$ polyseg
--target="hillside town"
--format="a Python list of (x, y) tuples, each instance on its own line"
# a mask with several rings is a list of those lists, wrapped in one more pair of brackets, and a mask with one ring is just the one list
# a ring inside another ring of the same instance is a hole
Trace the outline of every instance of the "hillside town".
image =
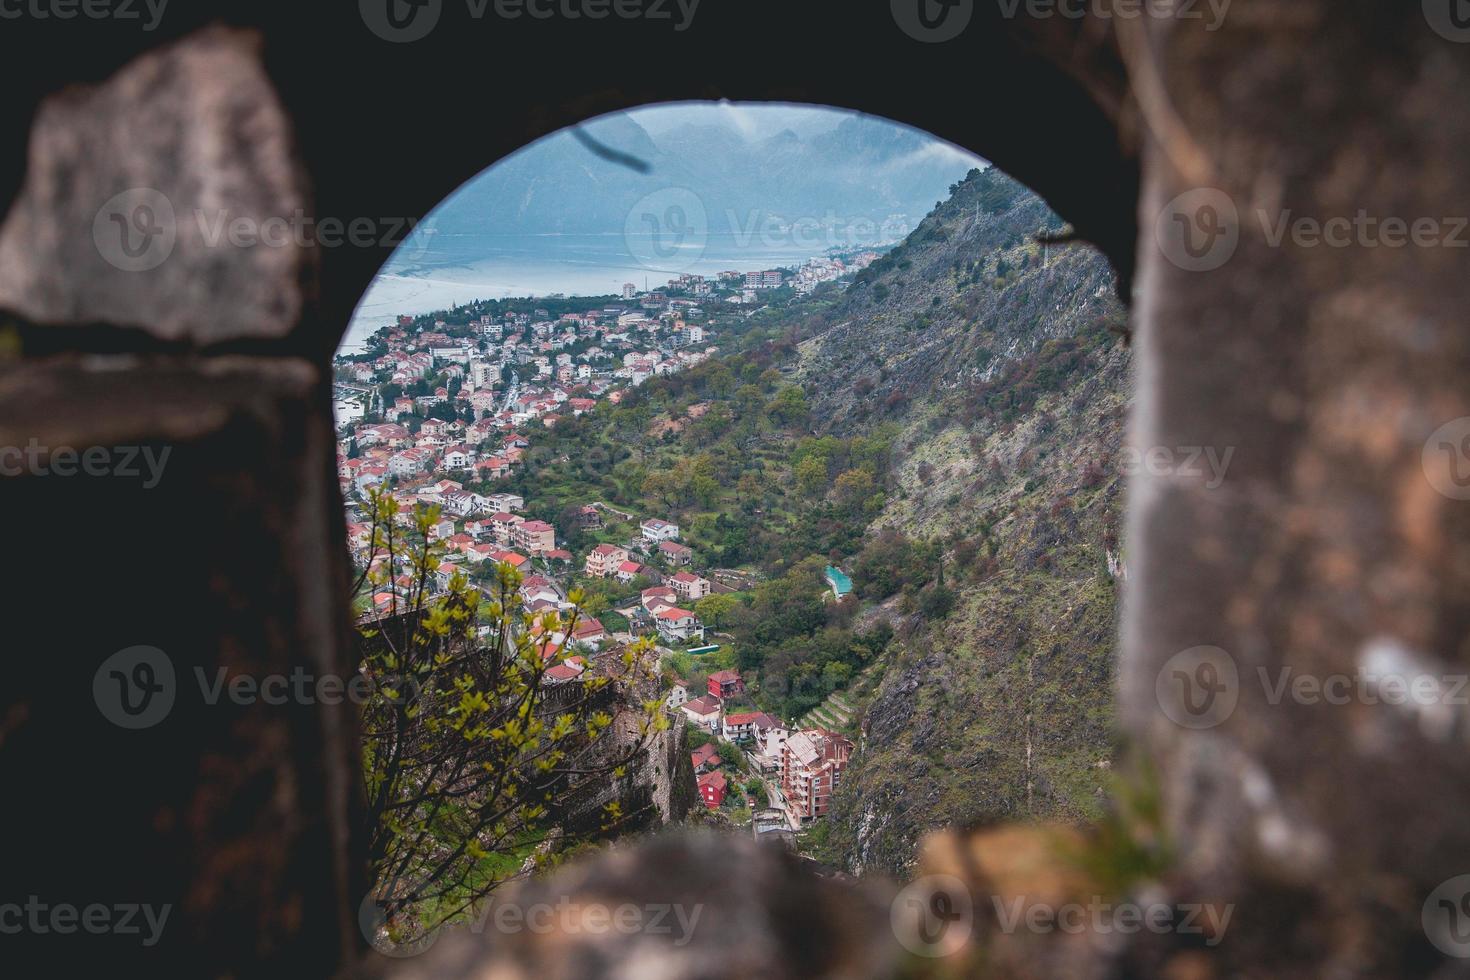
[[(349, 545), (359, 569), (392, 560), (375, 547), (366, 507), (371, 493), (387, 493), (405, 529), (420, 504), (439, 508), (426, 536), (444, 551), (428, 585), (432, 594), (444, 593), (457, 573), (489, 595), (501, 565), (518, 571), (521, 606), (527, 613), (577, 614), (569, 629), (536, 638), (549, 665), (543, 683), (575, 682), (601, 656), (646, 635), (664, 656), (715, 652), (702, 611), (708, 598), (738, 591), (742, 576), (733, 570), (705, 568), (668, 513), (635, 514), (589, 499), (557, 523), (529, 516), (527, 494), (504, 488), (510, 481), (525, 489), (527, 454), (540, 435), (564, 421), (617, 403), (651, 378), (687, 370), (718, 354), (721, 325), (759, 301), (765, 291), (786, 287), (801, 294), (873, 262), (876, 252), (853, 255), (813, 259), (796, 269), (679, 276), (660, 289), (641, 291), (629, 283), (615, 302), (552, 297), (486, 313), (475, 303), (432, 316), (403, 316), (377, 332), (361, 353), (339, 355), (335, 369), (339, 482), (347, 507)], [(686, 682), (666, 671), (665, 709), (705, 741), (692, 757), (700, 798), (709, 810), (737, 808), (756, 833), (796, 831), (824, 815), (854, 744), (833, 730), (778, 721), (744, 701), (744, 683), (734, 669), (711, 673), (707, 690), (690, 693)], [(359, 614), (371, 618), (405, 606), (416, 583), (402, 560), (357, 597)], [(575, 555), (566, 545), (573, 523), (579, 540), (598, 539)], [(592, 608), (570, 601), (578, 588), (603, 600)]]

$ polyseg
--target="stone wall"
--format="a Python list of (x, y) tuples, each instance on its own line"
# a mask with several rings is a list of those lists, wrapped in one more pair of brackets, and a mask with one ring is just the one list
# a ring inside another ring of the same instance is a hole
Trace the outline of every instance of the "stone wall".
[[(1172, 863), (1152, 886), (1171, 901), (1228, 902), (1242, 910), (1227, 942), (1157, 958), (1147, 937), (1114, 964), (1131, 975), (1448, 976), (1462, 950), (1443, 917), (1467, 864), (1465, 718), (1441, 697), (1395, 705), (1268, 699), (1257, 672), (1444, 679), (1465, 668), (1470, 517), (1459, 484), (1470, 371), (1464, 251), (1450, 245), (1273, 242), (1282, 215), (1448, 221), (1470, 213), (1465, 33), (1436, 4), (1236, 0), (1222, 22), (1116, 17), (1102, 4), (1081, 17), (1005, 16), (1006, 5), (962, 4), (973, 23), (955, 40), (925, 44), (890, 5), (709, 4), (687, 33), (653, 21), (469, 21), (455, 4), (431, 41), (391, 45), (346, 10), (227, 1), (171, 5), (156, 33), (128, 23), (25, 17), (3, 31), (0, 295), (16, 322), (0, 331), (0, 445), (38, 448), (22, 475), (0, 479), (12, 670), (0, 695), (7, 889), (55, 902), (154, 902), (174, 908), (164, 942), (148, 948), (120, 937), (27, 932), (5, 948), (46, 954), (56, 971), (325, 976), (365, 955), (353, 911), (365, 875), (355, 805), (355, 717), (350, 705), (205, 702), (193, 669), (245, 676), (350, 670), (346, 548), (332, 464), (328, 358), (355, 303), (390, 247), (215, 251), (178, 228), (163, 263), (106, 244), (110, 213), (157, 228), (139, 187), (162, 193), (178, 216), (224, 201), (265, 216), (289, 211), (382, 221), (422, 215), (462, 180), (537, 136), (612, 108), (680, 98), (787, 99), (857, 107), (923, 127), (985, 155), (1035, 189), (1111, 259), (1131, 300), (1140, 368), (1133, 440), (1140, 448), (1236, 450), (1226, 483), (1210, 491), (1177, 472), (1139, 478), (1131, 493), (1121, 704), (1139, 756), (1153, 760)], [(690, 943), (455, 938), (398, 974), (867, 975), (887, 972), (886, 905), (734, 844), (668, 840), (528, 887), (709, 902), (719, 924)], [(161, 651), (180, 679), (173, 709), (149, 728), (119, 727), (100, 707), (113, 675), (151, 683), (135, 647)], [(157, 483), (120, 473), (129, 446), (172, 451)], [(109, 451), (107, 475), (71, 478), (72, 449)], [(1190, 715), (1182, 677), (1223, 698)], [(961, 879), (986, 866), (952, 847)]]

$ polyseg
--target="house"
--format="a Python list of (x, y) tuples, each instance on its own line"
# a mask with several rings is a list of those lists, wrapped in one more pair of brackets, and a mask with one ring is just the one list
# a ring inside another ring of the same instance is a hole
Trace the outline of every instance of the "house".
[(660, 610), (655, 615), (656, 627), (659, 634), (666, 642), (700, 640), (704, 640), (704, 627), (693, 612), (677, 607)]
[(825, 816), (829, 809), (831, 797), (840, 783), (840, 778), (853, 750), (853, 743), (844, 737), (828, 731), (810, 729), (792, 733), (781, 748), (781, 785), (788, 814), (795, 825)]
[(715, 743), (707, 743), (691, 752), (691, 761), (696, 774), (700, 774), (718, 769), (724, 762), (718, 754)]
[(709, 595), (711, 590), (711, 584), (708, 580), (689, 572), (679, 572), (670, 578), (669, 583), (675, 591), (682, 599), (692, 602)]
[[(512, 468), (510, 461), (502, 456), (492, 456), (475, 462), (473, 469), (484, 479), (499, 479), (509, 475)], [(487, 501), (487, 507), (494, 506)]]
[(660, 519), (652, 518), (643, 521), (640, 525), (643, 539), (651, 543), (655, 543), (665, 540), (677, 540), (680, 533), (678, 525)]
[(617, 568), (614, 573), (619, 582), (626, 584), (639, 577), (655, 578), (656, 574), (653, 569), (632, 560), (624, 560)]
[(665, 608), (677, 606), (677, 594), (669, 587), (665, 585), (649, 587), (641, 592), (641, 605), (651, 612), (657, 612), (657, 605)]
[(712, 810), (718, 808), (722, 803), (727, 790), (727, 780), (722, 772), (716, 771), (706, 773), (698, 778), (697, 782), (700, 794), (707, 808)]
[(428, 451), (419, 449), (407, 449), (395, 454), (389, 458), (389, 471), (392, 475), (402, 478), (410, 477), (426, 469), (431, 461), (431, 455)]
[(374, 445), (380, 444), (392, 447), (401, 447), (411, 442), (411, 434), (404, 426), (393, 423), (375, 425), (359, 429), (357, 437), (358, 445), (364, 448)]
[(496, 552), (495, 547), (488, 543), (473, 544), (463, 550), (463, 557), (467, 561), (478, 564), (490, 559)]
[(456, 445), (446, 450), (441, 462), (442, 468), (447, 471), (466, 469), (473, 461), (473, 454), (465, 445)]
[(447, 591), (453, 577), (460, 572), (458, 566), (449, 562), (441, 562), (437, 569), (433, 573), (438, 588), (442, 591)]
[(529, 559), (524, 556), (512, 551), (501, 551), (492, 552), (489, 557), (496, 562), (507, 564), (518, 570), (524, 566)]
[(579, 512), (579, 526), (585, 530), (594, 530), (599, 529), (603, 526), (603, 522), (600, 511), (596, 506), (590, 504), (582, 506)]
[(719, 700), (708, 695), (702, 695), (683, 704), (681, 709), (690, 722), (712, 732), (718, 730), (721, 705)]
[(688, 701), (688, 683), (680, 678), (675, 678), (671, 689), (665, 700), (665, 706), (671, 709), (680, 707)]
[(524, 522), (524, 518), (517, 515), (502, 511), (491, 515), (489, 519), (491, 529), (496, 542), (503, 547), (510, 547), (515, 541), (515, 531), (518, 525)]
[(529, 575), (522, 581), (519, 590), (524, 603), (528, 606), (539, 601), (549, 603), (558, 608), (563, 598), (560, 592), (550, 580), (540, 575)]
[(629, 559), (628, 551), (610, 544), (600, 544), (593, 548), (586, 558), (584, 569), (585, 574), (596, 577), (605, 578), (615, 574), (620, 566)]
[(774, 718), (764, 712), (733, 713), (725, 716), (722, 725), (723, 736), (727, 741), (741, 742), (749, 740), (759, 741), (762, 733), (780, 727), (780, 723)]
[(598, 619), (590, 617), (578, 622), (571, 635), (571, 641), (577, 644), (594, 645), (608, 638), (606, 630), (603, 625)]
[(465, 516), (477, 512), (483, 508), (485, 498), (472, 492), (460, 490), (454, 490), (443, 494), (443, 506), (448, 512), (461, 516)]
[[(525, 509), (524, 498), (518, 494), (502, 492), (490, 495), (487, 499), (487, 506), (498, 512), (512, 512)], [(519, 441), (524, 445), (524, 440)]]
[(693, 563), (693, 549), (673, 541), (659, 541), (658, 548), (659, 555), (675, 566), (687, 566)]
[(532, 520), (520, 523), (514, 530), (513, 539), (516, 546), (533, 554), (544, 553), (555, 549), (555, 528), (546, 522)]
[(550, 684), (562, 684), (579, 678), (586, 668), (579, 662), (575, 663), (569, 660), (561, 664), (554, 665), (546, 669), (543, 675), (543, 683)]
[(853, 586), (850, 578), (835, 566), (830, 565), (825, 568), (824, 576), (836, 599), (840, 600), (851, 594)]
[(707, 689), (710, 696), (722, 699), (732, 697), (745, 691), (743, 680), (738, 672), (729, 669), (716, 672), (710, 675), (707, 682)]

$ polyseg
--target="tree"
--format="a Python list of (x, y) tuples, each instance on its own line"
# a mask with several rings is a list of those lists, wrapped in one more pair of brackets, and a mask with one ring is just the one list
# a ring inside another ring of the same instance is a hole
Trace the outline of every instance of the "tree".
[(838, 500), (851, 508), (864, 504), (873, 494), (876, 488), (872, 475), (865, 470), (852, 469), (844, 472), (837, 477), (834, 486)]
[(700, 620), (712, 627), (716, 628), (720, 626), (739, 604), (737, 600), (728, 595), (716, 594), (710, 594), (696, 601), (694, 605), (694, 610)]
[(828, 477), (826, 461), (822, 458), (808, 455), (795, 465), (794, 472), (797, 489), (805, 496), (811, 497), (821, 494), (826, 486)]
[[(563, 646), (544, 655), (539, 637), (573, 630), (581, 613), (582, 594), (571, 593), (572, 610), (535, 617), (522, 611), (518, 590), (522, 576), (508, 565), (498, 566), (488, 601), (457, 572), (437, 590), (443, 544), (427, 542), (427, 529), (439, 519), (439, 508), (416, 508), (411, 528), (398, 527), (391, 495), (371, 493), (372, 546), (358, 586), (384, 598), (380, 611), (362, 627), (362, 673), (368, 692), (363, 709), (363, 765), (374, 898), (395, 942), (410, 940), (467, 911), (518, 869), (523, 858), (559, 827), (558, 810), (580, 793), (625, 777), (627, 765), (668, 722), (658, 705), (652, 644), (638, 643), (598, 659), (601, 667), (578, 681), (552, 686), (544, 682), (546, 671), (566, 653)], [(613, 830), (632, 817), (615, 802), (603, 807), (601, 831)], [(491, 628), (482, 643), (477, 627), (483, 622)], [(401, 574), (409, 579), (406, 589), (392, 581)]]
[(786, 425), (804, 424), (809, 414), (809, 408), (804, 394), (801, 388), (793, 385), (782, 388), (773, 400), (770, 409), (771, 414)]

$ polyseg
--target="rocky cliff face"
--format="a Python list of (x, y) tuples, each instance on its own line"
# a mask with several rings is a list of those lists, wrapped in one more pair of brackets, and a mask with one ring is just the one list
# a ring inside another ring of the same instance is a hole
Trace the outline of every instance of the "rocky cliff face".
[(843, 432), (887, 426), (894, 437), (897, 485), (869, 533), (889, 528), (946, 544), (944, 584), (957, 594), (954, 608), (944, 619), (927, 619), (898, 599), (874, 614), (892, 618), (897, 636), (862, 703), (862, 742), (840, 792), (826, 850), (854, 871), (905, 872), (922, 831), (937, 826), (1029, 818), (1079, 819), (1098, 811), (1114, 748), (1114, 643), (1117, 597), (1125, 565), (1118, 542), (1124, 457), (1120, 454), (1130, 361), (1120, 328), (1125, 319), (1106, 260), (1083, 245), (1040, 244), (1037, 236), (1060, 231), (1060, 223), (1042, 201), (1008, 177), (991, 171), (970, 174), (901, 247), (864, 273), (820, 332), (801, 343), (800, 373), (819, 430)]

